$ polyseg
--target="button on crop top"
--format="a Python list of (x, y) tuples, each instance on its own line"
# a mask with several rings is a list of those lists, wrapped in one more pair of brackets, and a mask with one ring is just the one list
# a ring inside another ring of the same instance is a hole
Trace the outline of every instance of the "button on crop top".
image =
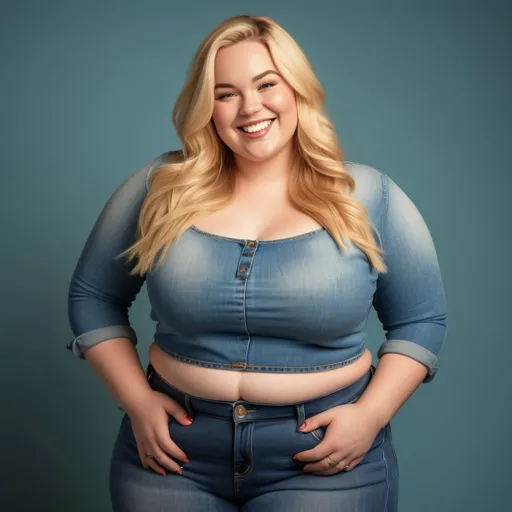
[(129, 309), (145, 281), (151, 306), (150, 318), (156, 323), (154, 339), (160, 348), (175, 359), (202, 367), (261, 372), (315, 372), (341, 367), (354, 361), (363, 355), (368, 315), (373, 304), (384, 329), (386, 340), (380, 346), (377, 356), (389, 353), (403, 354), (424, 364), (429, 371), (424, 382), (432, 381), (438, 369), (438, 356), (445, 339), (447, 327), (447, 304), (435, 247), (426, 223), (412, 201), (390, 177), (372, 167), (353, 162), (344, 162), (344, 168), (355, 178), (356, 188), (353, 194), (367, 208), (383, 247), (387, 273), (378, 274), (371, 266), (365, 254), (352, 243), (343, 254), (325, 227), (292, 237), (264, 241), (232, 238), (205, 232), (192, 225), (170, 246), (162, 264), (142, 277), (128, 275), (127, 260), (113, 258), (135, 242), (139, 211), (147, 193), (149, 173), (165, 162), (169, 153), (164, 153), (134, 173), (120, 185), (107, 202), (88, 237), (70, 282), (68, 305), (69, 322), (75, 337), (66, 346), (82, 360), (84, 351), (96, 344), (112, 338), (127, 337), (137, 344), (137, 336), (129, 322)]

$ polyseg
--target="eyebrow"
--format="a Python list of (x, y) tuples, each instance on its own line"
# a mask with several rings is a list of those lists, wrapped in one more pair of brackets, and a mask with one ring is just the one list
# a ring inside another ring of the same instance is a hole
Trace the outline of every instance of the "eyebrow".
[[(259, 80), (269, 74), (275, 74), (279, 76), (281, 75), (276, 71), (274, 70), (267, 70), (252, 78), (251, 82), (255, 82)], [(214, 89), (223, 88), (235, 88), (235, 86), (231, 84), (227, 83), (220, 83), (215, 85)]]

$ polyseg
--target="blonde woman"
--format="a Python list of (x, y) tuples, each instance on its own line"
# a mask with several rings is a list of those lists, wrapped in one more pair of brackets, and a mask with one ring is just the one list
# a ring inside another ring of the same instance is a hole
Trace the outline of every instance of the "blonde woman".
[[(431, 382), (437, 370), (437, 358), (446, 334), (447, 308), (438, 260), (429, 230), (413, 202), (389, 176), (367, 165), (344, 161), (331, 123), (324, 112), (324, 93), (305, 56), (293, 38), (275, 22), (267, 17), (238, 16), (222, 22), (207, 36), (196, 53), (185, 84), (173, 111), (173, 121), (184, 148), (159, 155), (125, 181), (109, 199), (87, 241), (70, 284), (69, 315), (75, 337), (68, 346), (76, 356), (86, 359), (125, 412), (111, 457), (110, 494), (114, 511), (328, 511), (395, 512), (398, 506), (398, 466), (391, 434), (390, 419), (422, 382)], [(156, 330), (145, 373), (135, 347), (137, 340), (127, 312), (145, 280)], [(386, 333), (375, 368), (365, 343), (367, 315), (373, 303)]]

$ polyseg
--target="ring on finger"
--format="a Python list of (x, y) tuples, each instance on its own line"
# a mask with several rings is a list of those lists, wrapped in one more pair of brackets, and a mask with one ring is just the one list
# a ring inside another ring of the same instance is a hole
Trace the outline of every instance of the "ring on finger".
[(145, 455), (148, 459), (149, 458), (155, 459), (155, 455), (150, 452), (146, 452)]
[[(329, 456), (325, 457), (327, 458), (328, 465), (331, 467), (335, 467), (342, 461), (336, 461), (329, 457)], [(346, 469), (350, 466), (348, 464), (341, 469)]]

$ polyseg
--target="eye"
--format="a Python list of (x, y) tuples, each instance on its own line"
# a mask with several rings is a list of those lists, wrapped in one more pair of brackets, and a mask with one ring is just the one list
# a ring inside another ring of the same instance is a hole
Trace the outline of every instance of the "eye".
[(268, 83), (266, 83), (262, 84), (260, 88), (265, 88), (263, 87), (268, 88), (264, 86), (268, 86), (272, 87), (276, 85), (275, 83), (271, 82)]
[(221, 100), (227, 98), (231, 95), (234, 95), (234, 93), (224, 93), (226, 94), (222, 94), (216, 97), (217, 100)]

